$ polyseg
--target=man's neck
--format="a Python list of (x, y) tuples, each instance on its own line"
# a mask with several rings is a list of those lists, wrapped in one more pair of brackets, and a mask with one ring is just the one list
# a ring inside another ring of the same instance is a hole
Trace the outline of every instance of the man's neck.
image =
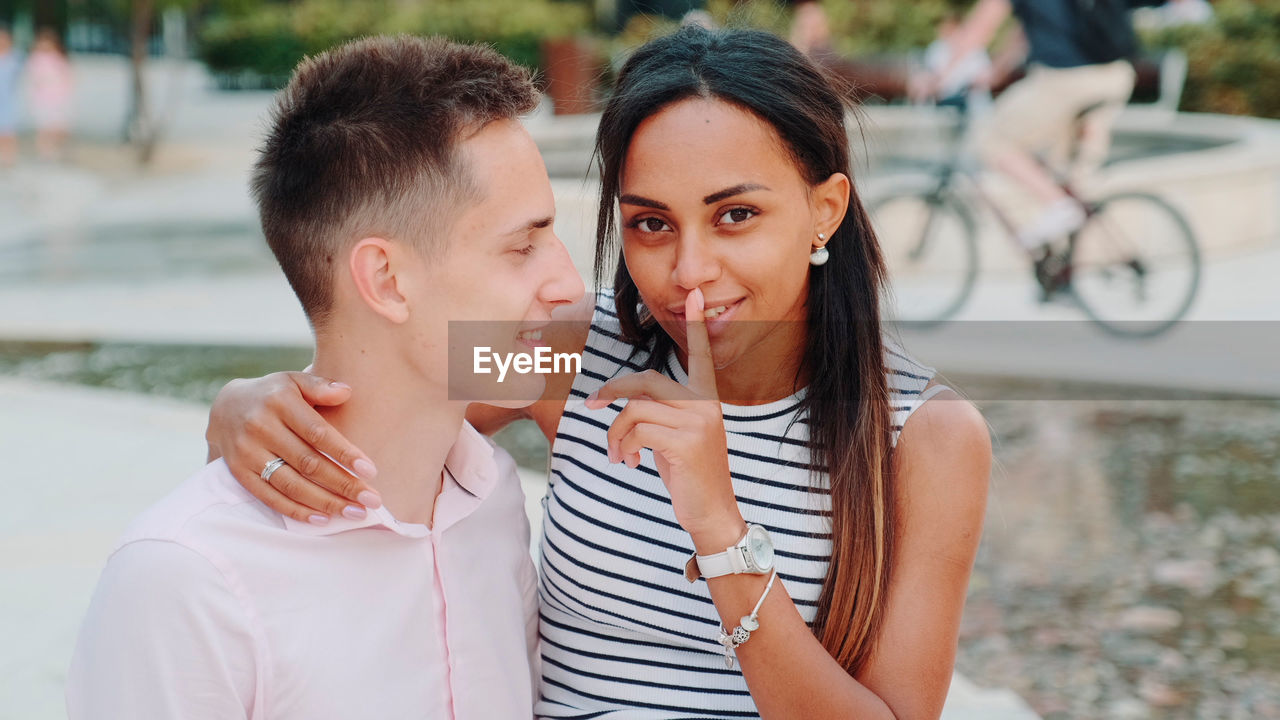
[(320, 347), (313, 368), (314, 373), (349, 384), (353, 390), (350, 400), (340, 406), (317, 409), (343, 436), (370, 457), (378, 469), (378, 477), (369, 483), (382, 497), (385, 506), (399, 521), (429, 525), (440, 488), (445, 461), (460, 432), (466, 409), (465, 404), (449, 401), (444, 387), (427, 385), (406, 366), (371, 361), (374, 352), (327, 352)]

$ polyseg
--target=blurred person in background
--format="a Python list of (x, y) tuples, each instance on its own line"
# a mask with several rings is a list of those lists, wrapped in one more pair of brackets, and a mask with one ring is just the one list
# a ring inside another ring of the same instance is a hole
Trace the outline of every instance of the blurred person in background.
[(37, 151), (42, 158), (49, 160), (59, 159), (64, 150), (69, 131), (74, 83), (71, 65), (59, 37), (52, 28), (43, 28), (38, 33), (26, 66), (27, 84), (31, 111), (35, 122)]
[(18, 101), (17, 86), (21, 68), (21, 59), (17, 50), (14, 46), (12, 34), (7, 28), (0, 26), (0, 167), (8, 167), (13, 165), (17, 156), (17, 140), (16, 133), (18, 110)]
[(809, 55), (830, 50), (831, 31), (828, 19), (822, 4), (817, 0), (793, 0), (793, 18), (789, 36), (790, 43), (803, 53)]
[[(993, 69), (991, 59), (984, 48), (972, 48), (965, 57), (955, 57), (957, 35), (961, 27), (962, 16), (958, 12), (949, 11), (938, 25), (936, 39), (925, 51), (923, 61), (926, 72), (911, 79), (910, 91), (913, 97), (934, 92), (939, 105), (954, 105), (967, 104), (972, 109), (990, 104), (990, 85)], [(949, 69), (945, 81), (934, 90), (930, 81), (932, 77)]]
[(950, 63), (923, 79), (921, 92), (939, 97), (972, 52), (988, 47), (1011, 14), (1019, 21), (1030, 66), (1026, 77), (1010, 86), (996, 101), (992, 113), (975, 138), (984, 160), (1022, 185), (1041, 205), (1039, 212), (1017, 232), (1020, 243), (1035, 251), (1080, 228), (1085, 218), (1084, 208), (1061, 188), (1048, 168), (1036, 156), (1056, 149), (1075, 128), (1077, 120), (1087, 115), (1080, 127), (1080, 147), (1083, 154), (1077, 169), (1087, 173), (1105, 159), (1113, 123), (1132, 93), (1136, 74), (1129, 58), (1137, 51), (1137, 40), (1129, 13), (1130, 7), (1144, 3), (1128, 0), (979, 0), (954, 36)]

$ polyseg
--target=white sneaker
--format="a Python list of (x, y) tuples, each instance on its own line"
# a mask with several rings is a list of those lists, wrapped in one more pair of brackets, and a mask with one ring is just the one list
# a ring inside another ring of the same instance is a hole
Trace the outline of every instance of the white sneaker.
[(1076, 201), (1070, 198), (1062, 198), (1046, 206), (1035, 218), (1020, 229), (1017, 235), (1018, 242), (1028, 250), (1036, 250), (1059, 238), (1066, 236), (1082, 227), (1086, 219), (1084, 208)]

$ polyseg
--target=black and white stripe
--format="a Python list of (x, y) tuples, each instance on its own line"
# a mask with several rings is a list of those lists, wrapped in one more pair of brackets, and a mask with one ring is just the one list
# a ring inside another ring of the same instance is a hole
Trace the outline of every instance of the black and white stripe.
[[(646, 352), (621, 341), (611, 294), (600, 294), (580, 373), (576, 378), (552, 448), (550, 487), (545, 501), (541, 569), (543, 683), (536, 713), (540, 718), (589, 719), (752, 718), (758, 715), (740, 671), (725, 669), (721, 647), (715, 640), (720, 622), (704, 582), (687, 583), (682, 570), (694, 546), (677, 522), (666, 490), (647, 451), (639, 468), (608, 464), (606, 431), (623, 406), (621, 402), (593, 412), (582, 401), (609, 378), (639, 370), (648, 358)], [(829, 491), (810, 474), (807, 421), (795, 416), (804, 392), (761, 406), (723, 406), (735, 493), (746, 520), (769, 528), (777, 550), (779, 576), (807, 623), (812, 621), (831, 552)], [(933, 372), (890, 345), (886, 358), (895, 429), (903, 426)], [(670, 357), (663, 373), (683, 383), (685, 371)]]

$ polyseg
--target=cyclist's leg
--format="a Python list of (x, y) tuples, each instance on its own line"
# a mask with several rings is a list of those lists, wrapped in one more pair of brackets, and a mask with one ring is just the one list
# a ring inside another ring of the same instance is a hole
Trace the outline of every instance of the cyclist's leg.
[(1052, 145), (1070, 126), (1074, 112), (1056, 97), (1057, 71), (1034, 66), (1026, 77), (1008, 88), (996, 100), (989, 118), (975, 133), (976, 148), (985, 163), (1009, 176), (1034, 195), (1040, 204), (1047, 204), (1066, 197), (1054, 179), (1036, 159), (1034, 155)]
[(1124, 108), (1133, 90), (1135, 75), (1133, 67), (1125, 60), (1105, 66), (1099, 66), (1094, 85), (1099, 97), (1098, 104), (1080, 119), (1078, 143), (1069, 170), (1069, 180), (1074, 188), (1089, 188), (1105, 162), (1110, 149), (1112, 133), (1116, 120)]
[(1029, 250), (1036, 251), (1053, 241), (1074, 232), (1084, 223), (1086, 216), (1083, 207), (1066, 193), (1047, 166), (1035, 155), (1059, 143), (1072, 126), (1077, 110), (1069, 95), (1063, 93), (1062, 86), (1070, 81), (1069, 71), (1034, 66), (1026, 78), (1008, 90), (997, 99), (991, 123), (983, 137), (980, 152), (987, 163), (1011, 178), (1032, 194), (1037, 209), (1031, 219), (1020, 226), (1016, 234), (1019, 243)]
[[(1084, 209), (1062, 189), (1047, 167), (1038, 161), (1032, 153), (1047, 150), (1075, 128), (1076, 117), (1087, 108), (1101, 104), (1113, 106), (1126, 100), (1132, 88), (1133, 70), (1126, 61), (1111, 64), (1061, 69), (1035, 68), (1023, 82), (1027, 84), (1023, 91), (1006, 100), (1003, 95), (997, 103), (997, 114), (1002, 100), (1007, 113), (993, 123), (984, 155), (994, 166), (1019, 181), (1041, 201), (1041, 207), (1036, 216), (1019, 230), (1018, 237), (1024, 246), (1033, 249), (1071, 233), (1084, 223)], [(1106, 147), (1094, 136), (1090, 152), (1096, 155), (1100, 148), (1105, 158)], [(1109, 137), (1110, 121), (1095, 128), (1094, 132), (1105, 129)]]

